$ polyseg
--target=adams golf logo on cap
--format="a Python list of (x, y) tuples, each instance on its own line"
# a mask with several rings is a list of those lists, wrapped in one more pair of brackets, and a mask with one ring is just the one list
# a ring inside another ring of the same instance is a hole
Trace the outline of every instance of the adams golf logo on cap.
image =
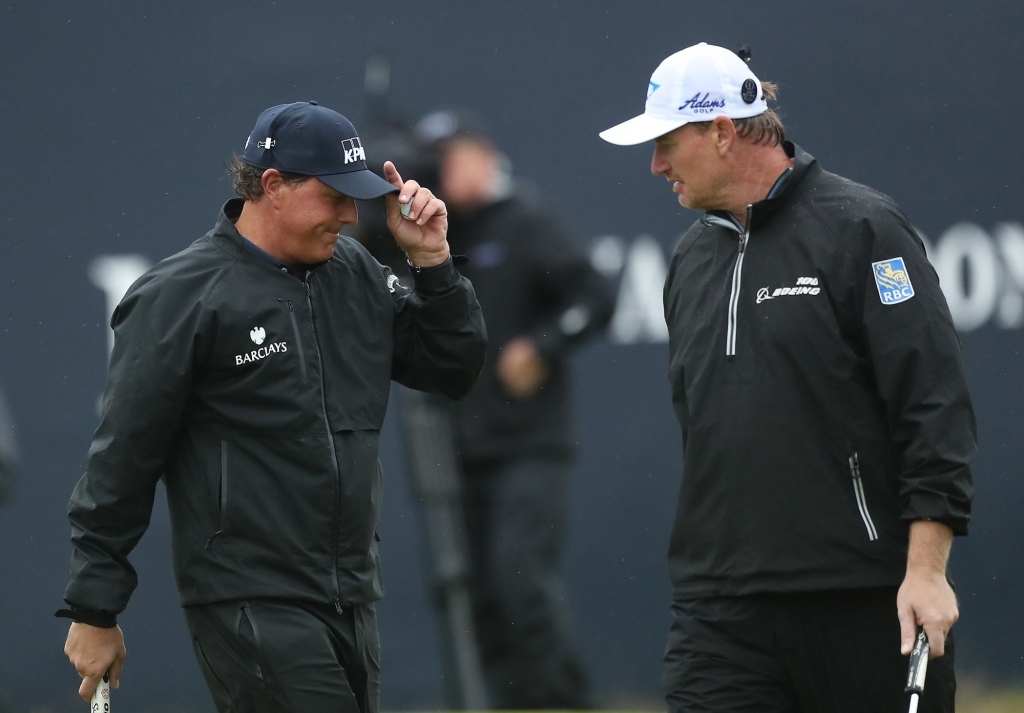
[(702, 96), (699, 92), (692, 97), (684, 102), (679, 108), (680, 111), (688, 109), (694, 113), (711, 113), (716, 109), (725, 108), (726, 104), (725, 100), (721, 98), (713, 99), (709, 100), (710, 92), (705, 92)]
[(735, 119), (757, 116), (767, 110), (760, 83), (744, 61), (732, 51), (721, 47), (700, 43), (673, 54), (660, 64), (649, 80), (644, 113), (601, 133), (601, 138), (613, 144), (632, 145), (655, 139), (688, 123), (709, 121), (720, 115)]

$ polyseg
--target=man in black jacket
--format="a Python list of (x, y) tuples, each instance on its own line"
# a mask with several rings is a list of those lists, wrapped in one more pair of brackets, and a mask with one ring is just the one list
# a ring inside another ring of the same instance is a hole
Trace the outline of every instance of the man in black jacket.
[[(485, 329), (471, 284), (454, 269), (446, 240), (447, 208), (427, 189), (401, 178), (393, 163), (384, 164), (387, 182), (368, 171), (359, 137), (346, 118), (311, 101), (274, 107), (261, 114), (241, 156), (231, 164), (239, 199), (228, 202), (212, 232), (150, 270), (131, 287), (111, 318), (115, 339), (100, 425), (69, 507), (74, 553), (63, 615), (74, 619), (65, 650), (83, 679), (80, 694), (88, 700), (107, 669), (116, 687), (126, 649), (115, 616), (124, 609), (137, 580), (127, 557), (148, 526), (157, 479), (165, 482), (172, 521), (176, 577), (198, 660), (219, 711), (344, 711), (371, 713), (378, 708), (378, 646), (373, 602), (382, 596), (376, 541), (381, 472), (376, 452), (391, 380), (458, 399), (470, 390), (483, 363)], [(415, 292), (339, 230), (358, 221), (355, 200), (386, 195), (389, 226), (417, 276)]]
[(513, 186), (505, 158), (472, 116), (463, 112), (441, 111), (425, 116), (416, 127), (418, 137), (436, 150), (439, 161), (438, 192), (451, 210), (451, 246), (469, 258), (465, 269), (488, 316), (490, 346), (481, 378), (467, 398), (451, 406), (471, 563), (470, 588), (482, 662), (492, 707), (503, 709), (585, 708), (591, 704), (583, 666), (571, 634), (558, 561), (564, 539), (569, 465), (575, 441), (571, 426), (568, 358), (571, 350), (605, 328), (614, 306), (610, 289), (561, 221)]
[(673, 401), (683, 432), (684, 474), (669, 559), (674, 592), (673, 623), (665, 658), (666, 695), (672, 711), (904, 711), (906, 659), (919, 625), (928, 634), (933, 658), (920, 710), (954, 710), (951, 627), (959, 612), (945, 572), (952, 537), (966, 534), (973, 489), (968, 465), (975, 448), (975, 424), (957, 337), (938, 280), (912, 227), (891, 198), (823, 170), (810, 155), (784, 139), (782, 124), (766, 104), (776, 88), (758, 80), (736, 54), (702, 43), (666, 58), (650, 79), (645, 114), (602, 133), (613, 144), (635, 144), (655, 139), (652, 173), (666, 176), (683, 207), (708, 211), (682, 238), (673, 255), (665, 291)]

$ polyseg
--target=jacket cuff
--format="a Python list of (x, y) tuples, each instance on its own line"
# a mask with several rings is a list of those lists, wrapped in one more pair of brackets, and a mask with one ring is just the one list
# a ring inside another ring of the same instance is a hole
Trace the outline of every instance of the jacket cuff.
[(955, 536), (964, 536), (968, 534), (968, 525), (970, 518), (969, 504), (960, 507), (958, 501), (947, 496), (936, 493), (918, 493), (910, 497), (909, 501), (904, 507), (901, 520), (909, 524), (915, 521), (933, 521), (942, 523), (949, 527)]
[(909, 524), (918, 521), (934, 521), (945, 525), (950, 528), (954, 536), (964, 536), (968, 535), (968, 528), (969, 518), (945, 516), (927, 517), (919, 517), (905, 514), (902, 519)]
[(539, 354), (546, 359), (550, 360), (562, 358), (568, 349), (569, 343), (565, 336), (560, 333), (555, 325), (545, 325), (546, 328), (536, 330), (530, 335)]
[(554, 319), (547, 320), (536, 327), (531, 335), (540, 354), (550, 359), (562, 358), (573, 345), (594, 331), (595, 323), (593, 311), (589, 305), (584, 302), (576, 302), (565, 309)]
[(99, 628), (113, 628), (117, 626), (116, 615), (114, 612), (81, 608), (71, 605), (71, 609), (60, 609), (53, 615), (57, 618), (64, 618), (71, 619), (77, 623), (82, 623)]
[(410, 269), (415, 281), (415, 292), (425, 295), (441, 295), (456, 285), (461, 277), (456, 267), (453, 259), (450, 255), (447, 260), (439, 265), (422, 268), (409, 263)]

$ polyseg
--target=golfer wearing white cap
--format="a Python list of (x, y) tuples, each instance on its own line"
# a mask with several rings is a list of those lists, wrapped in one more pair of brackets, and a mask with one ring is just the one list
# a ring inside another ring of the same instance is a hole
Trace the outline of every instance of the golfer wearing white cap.
[(682, 206), (706, 212), (682, 237), (672, 258), (665, 291), (673, 401), (683, 434), (684, 473), (670, 551), (674, 617), (665, 657), (665, 683), (670, 711), (906, 711), (905, 660), (920, 624), (931, 640), (932, 656), (920, 711), (953, 711), (955, 686), (950, 629), (959, 613), (945, 570), (953, 534), (966, 534), (973, 491), (969, 463), (975, 448), (975, 424), (958, 342), (942, 292), (918, 237), (891, 198), (823, 170), (813, 157), (785, 139), (782, 122), (768, 106), (776, 87), (757, 78), (734, 52), (702, 43), (668, 57), (651, 76), (644, 114), (600, 134), (620, 146), (655, 140), (651, 172), (667, 177)]

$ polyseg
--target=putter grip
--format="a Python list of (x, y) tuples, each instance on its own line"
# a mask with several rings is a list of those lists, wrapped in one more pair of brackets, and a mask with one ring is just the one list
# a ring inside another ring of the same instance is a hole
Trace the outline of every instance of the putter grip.
[(90, 702), (90, 713), (110, 713), (110, 700), (109, 671), (104, 674), (103, 678), (97, 687)]
[(907, 681), (905, 691), (909, 693), (915, 693), (919, 694), (923, 692), (925, 681), (930, 649), (930, 645), (927, 636), (924, 631), (923, 627), (918, 627), (914, 647), (910, 655)]

